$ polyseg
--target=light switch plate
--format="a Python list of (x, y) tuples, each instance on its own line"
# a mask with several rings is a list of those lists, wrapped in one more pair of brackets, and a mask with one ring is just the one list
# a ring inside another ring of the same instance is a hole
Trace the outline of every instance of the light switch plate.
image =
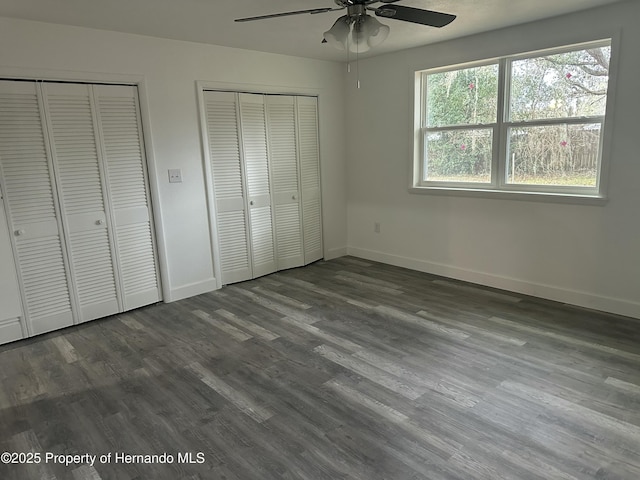
[(182, 176), (181, 169), (170, 169), (168, 170), (169, 178), (169, 183), (182, 183)]

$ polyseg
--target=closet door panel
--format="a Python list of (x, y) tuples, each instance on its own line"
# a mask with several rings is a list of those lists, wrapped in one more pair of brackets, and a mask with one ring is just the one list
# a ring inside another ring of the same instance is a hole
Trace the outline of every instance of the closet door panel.
[(303, 265), (304, 261), (303, 253), (302, 220), (299, 202), (300, 194), (299, 187), (298, 156), (296, 138), (295, 97), (272, 95), (266, 97), (269, 147), (269, 156), (272, 180), (272, 196), (274, 208), (277, 254), (277, 269), (285, 269)]
[(120, 309), (116, 287), (113, 252), (106, 221), (107, 214), (105, 205), (100, 162), (98, 154), (90, 85), (44, 83), (43, 87), (53, 159), (58, 180), (57, 184), (71, 261), (72, 274), (79, 308), (79, 321), (87, 321), (117, 313)]
[(271, 206), (263, 206), (250, 209), (251, 233), (253, 246), (253, 276), (256, 277), (262, 276), (276, 271), (276, 266), (274, 257), (273, 232), (271, 217)]
[(0, 310), (0, 345), (6, 343), (21, 339), (25, 336), (26, 331), (24, 327), (21, 300), (16, 272), (14, 267), (15, 263), (11, 243), (9, 231), (5, 215), (4, 204), (4, 200), (0, 197), (0, 266)]
[(276, 252), (274, 242), (274, 233), (269, 172), (264, 97), (260, 95), (250, 94), (240, 94), (242, 137), (250, 221), (249, 227), (251, 247), (253, 272), (254, 277), (264, 275), (276, 271)]
[(237, 94), (230, 92), (209, 92), (204, 92), (204, 97), (207, 121), (207, 131), (217, 217), (217, 232), (220, 256), (222, 283), (226, 284), (246, 280), (252, 278), (246, 216), (245, 207), (243, 173), (238, 117)]
[(0, 81), (0, 174), (8, 215), (8, 221), (19, 266), (18, 276), (31, 334), (43, 333), (73, 324), (72, 302), (70, 295), (69, 279), (60, 225), (60, 216), (57, 208), (55, 187), (52, 183), (52, 168), (46, 143), (41, 106), (35, 83)]
[(220, 258), (222, 270), (222, 280), (223, 284), (233, 283), (250, 279), (252, 277), (250, 267), (248, 264), (248, 254), (247, 249), (248, 239), (246, 233), (246, 228), (244, 212), (240, 215), (233, 211), (222, 211), (218, 210), (217, 222), (218, 232), (218, 239), (220, 246)]
[(93, 89), (100, 135), (102, 142), (107, 182), (115, 234), (115, 242), (122, 288), (124, 310), (129, 310), (161, 300), (155, 249), (155, 244), (146, 173), (145, 157), (136, 89), (130, 86), (117, 86), (95, 85)]
[(302, 199), (303, 234), (304, 242), (304, 263), (307, 264), (323, 258), (321, 193), (319, 160), (318, 114), (316, 97), (296, 97), (297, 108), (298, 134)]

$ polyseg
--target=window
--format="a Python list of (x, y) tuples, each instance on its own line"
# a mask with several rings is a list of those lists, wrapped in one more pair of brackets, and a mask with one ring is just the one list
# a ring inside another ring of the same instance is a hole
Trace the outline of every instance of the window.
[(486, 61), (479, 63), (417, 72), (416, 158), (414, 186), (450, 189), (479, 190), (595, 196), (601, 196), (602, 144), (608, 88), (611, 41), (592, 43)]

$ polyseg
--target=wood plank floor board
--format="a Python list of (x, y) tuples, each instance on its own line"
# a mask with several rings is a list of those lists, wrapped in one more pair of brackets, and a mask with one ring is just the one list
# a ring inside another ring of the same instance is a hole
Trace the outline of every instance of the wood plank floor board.
[[(518, 303), (521, 299), (516, 295), (509, 294), (487, 287), (480, 287), (466, 283), (461, 281), (436, 279), (432, 282), (447, 288), (459, 290), (472, 297), (483, 296), (503, 302), (511, 302)], [(460, 297), (464, 298), (464, 295)]]
[(417, 412), (414, 408), (406, 405), (402, 398), (396, 398), (390, 393), (385, 394), (378, 389), (371, 388), (370, 382), (366, 379), (358, 380), (338, 377), (335, 381), (325, 383), (325, 387), (332, 391), (331, 398), (344, 400), (341, 404), (344, 411), (350, 420), (348, 424), (352, 427), (377, 437), (387, 445), (402, 450), (403, 445), (410, 444), (413, 451), (421, 451), (419, 458), (423, 461), (429, 463), (439, 463), (450, 458), (462, 446), (455, 441), (445, 440), (413, 421), (412, 416)]
[(598, 341), (593, 341), (579, 338), (579, 335), (574, 335), (567, 331), (567, 333), (557, 332), (536, 325), (532, 326), (521, 321), (513, 320), (494, 316), (488, 320), (510, 327), (521, 332), (527, 333), (534, 338), (546, 337), (548, 342), (555, 343), (561, 345), (567, 344), (572, 346), (581, 351), (589, 351), (589, 353), (600, 352), (609, 355), (614, 355), (634, 361), (640, 360), (640, 356), (637, 352), (637, 344), (623, 345), (618, 342), (602, 338)]
[[(402, 334), (399, 330), (395, 329), (390, 325), (381, 317), (374, 319), (375, 314), (370, 315), (368, 319), (364, 320), (366, 316), (358, 314), (359, 315), (351, 315), (351, 319), (356, 321), (345, 322), (340, 318), (327, 321), (319, 321), (318, 326), (324, 328), (328, 331), (336, 335), (351, 339), (355, 343), (359, 345), (366, 345), (368, 349), (383, 353), (391, 357), (402, 358), (407, 354), (406, 350), (401, 347), (410, 342), (415, 342), (415, 337), (407, 334)], [(360, 323), (359, 319), (363, 319)]]
[(242, 330), (222, 319), (218, 318), (220, 315), (215, 312), (211, 314), (198, 309), (190, 311), (192, 314), (203, 320), (211, 325), (215, 328), (221, 331), (232, 339), (242, 342), (254, 337), (248, 332)]
[(484, 343), (468, 342), (478, 353), (482, 353), (494, 359), (495, 363), (493, 367), (482, 372), (482, 376), (491, 377), (497, 381), (496, 386), (506, 377), (519, 375), (523, 372), (534, 372), (538, 375), (544, 376), (556, 373), (561, 373), (571, 378), (582, 379), (597, 385), (602, 378), (602, 372), (594, 367), (583, 362), (578, 362), (571, 358), (571, 349), (565, 349), (561, 352), (557, 353), (553, 350), (545, 347), (541, 348), (531, 342), (516, 351), (512, 347), (497, 345), (492, 348)]
[(640, 376), (636, 379), (633, 380), (639, 383), (634, 383), (622, 380), (618, 378), (612, 377), (606, 377), (605, 383), (617, 389), (622, 391), (627, 392), (631, 395), (640, 399)]
[(396, 283), (390, 282), (367, 275), (363, 275), (352, 271), (346, 270), (340, 270), (336, 272), (336, 276), (340, 276), (357, 280), (362, 282), (380, 286), (396, 291), (404, 291), (404, 286), (400, 284)]
[(344, 285), (350, 288), (354, 288), (357, 290), (371, 293), (382, 294), (393, 296), (397, 296), (401, 294), (402, 290), (377, 283), (373, 283), (361, 278), (355, 278), (352, 276), (341, 274), (339, 271), (333, 278), (337, 285)]
[(0, 479), (201, 480), (292, 479), (493, 480), (638, 480), (640, 471), (640, 321), (353, 258), (344, 257), (278, 273), (173, 303), (159, 304), (0, 347), (0, 451), (15, 451), (33, 448), (56, 453), (100, 453), (159, 454), (165, 452), (204, 452), (204, 464), (39, 465), (33, 466), (0, 465)]
[[(55, 480), (57, 477), (54, 470), (50, 464), (43, 462), (18, 464), (16, 468), (7, 468), (3, 461), (0, 465), (0, 473), (4, 473), (8, 477), (17, 479), (34, 478), (48, 480)], [(10, 446), (7, 451), (14, 452), (42, 452), (43, 448), (36, 434), (33, 430), (29, 429), (15, 435), (10, 440)]]
[(368, 478), (401, 478), (426, 480), (427, 477), (416, 471), (402, 461), (387, 453), (386, 445), (371, 435), (348, 425), (344, 425), (326, 435), (332, 442), (340, 448), (345, 456), (358, 465), (360, 470), (368, 475)]
[[(77, 401), (69, 404), (65, 411), (67, 414), (67, 419), (70, 429), (66, 436), (65, 441), (61, 443), (61, 435), (57, 431), (52, 433), (46, 445), (46, 450), (51, 450), (56, 444), (60, 450), (59, 453), (64, 454), (82, 454), (88, 452), (102, 453), (111, 451), (113, 447), (108, 438), (102, 431), (99, 412), (91, 408), (87, 401), (80, 396)], [(59, 476), (64, 476), (64, 469), (60, 469)], [(38, 428), (43, 428), (41, 423)], [(45, 447), (44, 441), (42, 446)]]
[[(287, 277), (279, 277), (285, 281), (279, 282), (280, 286), (272, 289), (278, 293), (284, 294), (312, 307), (323, 307), (329, 305), (333, 305), (322, 292), (316, 291), (313, 284), (303, 284), (296, 282), (293, 277), (285, 276)], [(259, 282), (263, 279), (259, 278), (254, 281), (261, 287), (266, 286)], [(285, 275), (290, 275), (290, 273), (286, 271)], [(279, 274), (273, 274), (274, 277)]]
[[(228, 380), (239, 386), (253, 385), (255, 392), (275, 415), (264, 422), (271, 424), (278, 423), (279, 419), (298, 418), (297, 423), (302, 424), (305, 429), (310, 429), (315, 437), (322, 437), (327, 431), (337, 427), (341, 424), (341, 419), (336, 413), (336, 407), (330, 403), (324, 401), (319, 397), (321, 382), (328, 378), (315, 372), (302, 382), (297, 375), (300, 371), (300, 366), (288, 362), (283, 362), (264, 369), (248, 365), (241, 371), (236, 372), (236, 376)], [(312, 382), (306, 381), (309, 377), (317, 380)]]
[(223, 309), (219, 309), (214, 311), (215, 313), (230, 323), (239, 327), (249, 334), (252, 334), (266, 341), (270, 341), (278, 338), (280, 336), (255, 323), (236, 316), (236, 315)]
[(528, 297), (527, 301), (521, 304), (522, 309), (519, 313), (523, 315), (527, 315), (536, 323), (542, 323), (550, 327), (557, 325), (563, 325), (577, 336), (590, 335), (594, 338), (602, 340), (600, 335), (602, 324), (606, 323), (613, 336), (608, 336), (608, 340), (624, 342), (640, 339), (640, 320), (588, 309), (581, 308), (568, 305), (562, 305), (546, 300)]
[[(264, 331), (257, 336), (264, 336), (266, 331), (271, 333), (280, 336), (269, 330), (272, 324), (283, 316), (276, 312), (271, 312), (271, 314), (267, 314), (265, 309), (259, 310), (260, 316), (253, 315), (257, 311), (247, 307), (246, 302), (242, 303), (236, 301), (235, 303), (227, 301), (223, 302), (218, 302), (206, 295), (201, 295), (187, 299), (186, 303), (195, 309), (199, 309), (212, 315), (216, 314), (229, 321), (227, 317), (232, 316), (240, 321), (240, 325), (230, 320), (230, 323), (249, 333), (253, 333), (242, 326), (242, 322), (246, 322), (254, 325), (259, 329)], [(244, 308), (239, 308), (240, 304)]]
[[(627, 456), (633, 457), (633, 452), (620, 451), (605, 444), (602, 438), (594, 437), (585, 432), (580, 432), (578, 427), (570, 423), (566, 423), (564, 417), (548, 416), (542, 415), (539, 419), (535, 429), (531, 430), (528, 434), (533, 441), (548, 448), (561, 458), (566, 471), (572, 472), (577, 476), (588, 479), (597, 478), (605, 478), (609, 475), (613, 478), (631, 479), (639, 477), (636, 475), (638, 462), (634, 460), (629, 461)], [(611, 462), (626, 464), (627, 468), (626, 476), (618, 477), (606, 468)]]
[(324, 406), (316, 407), (316, 402), (310, 400), (308, 395), (301, 391), (281, 380), (275, 380), (281, 392), (295, 391), (284, 398), (273, 398), (269, 403), (277, 414), (266, 422), (271, 431), (284, 435), (292, 441), (300, 444), (305, 449), (301, 456), (306, 452), (333, 448), (326, 436), (327, 432), (339, 427), (343, 423), (337, 419), (334, 410), (327, 410)]
[(483, 328), (478, 326), (477, 322), (473, 324), (465, 323), (461, 323), (460, 319), (452, 320), (441, 315), (435, 315), (420, 309), (416, 314), (416, 315), (445, 326), (453, 326), (469, 336), (484, 338), (482, 337), (487, 337), (493, 342), (512, 344), (518, 346), (524, 346), (527, 341), (511, 336), (503, 335), (491, 330), (488, 328)]
[[(493, 426), (487, 429), (482, 429), (479, 424), (468, 418), (464, 425), (458, 425), (458, 435), (465, 435), (469, 437), (461, 449), (455, 452), (449, 461), (455, 468), (464, 471), (472, 478), (515, 478), (522, 479), (573, 478), (572, 474), (566, 474), (563, 460), (556, 457), (542, 445), (538, 445), (526, 438), (521, 431), (515, 435), (511, 430)], [(524, 462), (522, 452), (527, 452), (528, 460)], [(456, 428), (452, 423), (445, 428)], [(546, 468), (539, 468), (542, 464)], [(548, 474), (553, 471), (553, 475)]]
[[(206, 311), (214, 311), (219, 309), (223, 309), (243, 318), (255, 313), (260, 312), (264, 316), (271, 319), (279, 318), (281, 315), (276, 312), (268, 311), (265, 309), (257, 309), (249, 302), (244, 301), (240, 302), (235, 295), (231, 296), (225, 292), (224, 296), (204, 294), (185, 299), (189, 305), (194, 302), (202, 307)], [(226, 287), (220, 291), (226, 290)]]
[(276, 436), (269, 427), (269, 423), (263, 424), (257, 424), (237, 415), (233, 415), (228, 418), (237, 428), (252, 439), (258, 447), (262, 449), (268, 457), (274, 459), (275, 464), (277, 461), (279, 478), (331, 480), (335, 477), (335, 470), (327, 471), (329, 466), (312, 464), (305, 461), (301, 456), (305, 449), (304, 445), (288, 441), (287, 437)]
[(331, 280), (311, 282), (305, 279), (306, 276), (302, 278), (282, 276), (278, 278), (284, 282), (306, 288), (314, 292), (323, 295), (326, 299), (338, 300), (344, 303), (344, 306), (353, 309), (354, 307), (366, 310), (377, 305), (377, 300), (371, 298), (356, 289), (343, 287), (339, 289), (335, 288), (335, 281)]
[[(518, 452), (523, 451), (537, 452), (538, 457), (551, 464), (555, 463), (562, 468), (566, 459), (560, 457), (553, 461), (555, 453), (567, 451), (563, 449), (548, 451), (548, 442), (536, 443), (532, 432), (540, 423), (540, 408), (532, 402), (524, 403), (511, 401), (506, 403), (503, 395), (499, 400), (495, 397), (486, 402), (475, 407), (468, 413), (473, 416), (482, 415), (478, 410), (484, 407), (493, 408), (496, 416), (490, 421), (478, 423), (473, 419), (469, 418), (462, 420), (467, 413), (460, 413), (459, 418), (446, 421), (440, 420), (433, 424), (433, 428), (438, 431), (444, 430), (447, 434), (459, 439), (466, 444), (469, 449), (477, 445), (493, 444), (502, 456), (510, 451)], [(442, 418), (438, 415), (446, 415), (446, 411), (432, 404), (428, 406), (429, 417)], [(548, 424), (549, 430), (553, 431), (553, 427)], [(588, 476), (578, 478), (593, 478)]]
[(602, 383), (595, 383), (578, 380), (559, 374), (552, 374), (544, 378), (521, 375), (517, 376), (519, 381), (542, 392), (546, 392), (568, 401), (573, 402), (580, 406), (625, 422), (640, 425), (640, 399), (635, 399), (603, 387)]
[(273, 299), (279, 302), (292, 307), (296, 309), (303, 310), (311, 308), (311, 305), (308, 304), (295, 298), (295, 292), (292, 296), (292, 292), (287, 289), (279, 288), (276, 292), (263, 287), (259, 286), (254, 286), (251, 290), (263, 296), (271, 297)]
[[(625, 318), (621, 320), (621, 317), (597, 312), (590, 316), (586, 311), (578, 309), (579, 315), (574, 311), (567, 311), (568, 307), (563, 305), (564, 310), (552, 311), (553, 306), (527, 303), (515, 309), (505, 309), (504, 314), (498, 317), (507, 320), (512, 320), (521, 324), (526, 324), (534, 328), (538, 326), (550, 334), (562, 334), (566, 332), (573, 338), (593, 343), (606, 342), (612, 346), (625, 345), (632, 350), (637, 344), (640, 334), (640, 323), (635, 319)], [(607, 324), (610, 335), (602, 336), (601, 328), (603, 324)]]
[[(122, 411), (105, 419), (105, 423), (113, 430), (119, 432), (112, 453), (121, 452), (132, 454), (162, 453), (152, 449), (151, 445), (155, 442), (148, 434), (135, 428), (133, 421), (133, 415), (131, 411), (126, 412)], [(135, 464), (128, 464), (123, 466), (123, 468), (131, 478), (143, 478), (148, 477), (155, 478), (160, 475), (176, 477), (176, 470), (171, 466), (162, 466), (155, 464), (147, 464), (143, 465)], [(108, 465), (100, 465), (98, 468), (99, 472), (108, 470)]]
[(309, 352), (322, 343), (316, 341), (311, 344), (300, 344), (283, 337), (278, 338), (269, 345), (287, 356), (284, 360), (276, 362), (273, 365), (263, 370), (276, 372), (280, 371), (282, 376), (287, 376), (291, 379), (297, 379), (299, 374), (304, 378), (324, 378), (321, 383), (337, 375), (343, 371), (342, 367), (318, 355), (310, 355)]
[(329, 440), (330, 444), (328, 448), (308, 450), (303, 453), (302, 457), (309, 462), (321, 465), (331, 465), (338, 473), (335, 478), (337, 479), (360, 480), (366, 480), (370, 478), (376, 478), (375, 473), (363, 466), (361, 462), (353, 457)]
[(250, 286), (246, 284), (234, 285), (227, 288), (235, 294), (239, 294), (240, 298), (245, 297), (245, 301), (257, 308), (259, 306), (278, 313), (282, 317), (288, 316), (294, 318), (304, 323), (313, 324), (316, 320), (313, 316), (309, 315), (303, 310), (298, 309), (287, 304), (278, 299), (260, 293), (252, 290)]

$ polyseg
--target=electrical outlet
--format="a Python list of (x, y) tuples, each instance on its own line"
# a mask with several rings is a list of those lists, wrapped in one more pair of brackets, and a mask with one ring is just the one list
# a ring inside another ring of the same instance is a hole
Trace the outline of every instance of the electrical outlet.
[(169, 183), (182, 183), (182, 178), (181, 169), (170, 169), (168, 170), (169, 178)]
[(374, 225), (374, 233), (380, 233), (381, 229), (381, 226), (379, 222), (375, 222)]

